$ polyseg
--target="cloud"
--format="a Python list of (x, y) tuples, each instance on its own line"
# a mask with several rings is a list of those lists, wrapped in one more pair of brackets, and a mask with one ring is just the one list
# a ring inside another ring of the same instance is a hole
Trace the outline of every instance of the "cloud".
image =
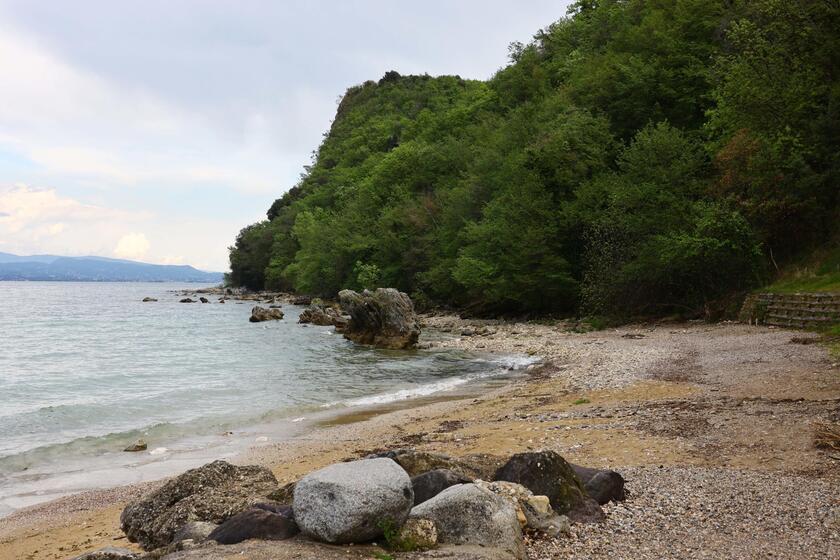
[(140, 233), (129, 233), (120, 238), (114, 250), (113, 254), (120, 258), (135, 260), (139, 260), (146, 256), (150, 248), (150, 242), (144, 234)]

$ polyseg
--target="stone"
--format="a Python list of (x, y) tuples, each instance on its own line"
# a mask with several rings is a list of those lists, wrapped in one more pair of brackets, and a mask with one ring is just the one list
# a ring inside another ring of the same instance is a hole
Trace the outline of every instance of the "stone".
[(498, 481), (514, 482), (528, 488), (534, 495), (546, 495), (556, 513), (567, 515), (571, 521), (584, 522), (594, 522), (604, 520), (604, 515), (598, 504), (586, 492), (580, 480), (565, 459), (554, 451), (543, 451), (514, 454), (497, 472), (494, 479)]
[(189, 540), (196, 542), (202, 542), (219, 526), (214, 523), (202, 521), (192, 521), (183, 525), (175, 534), (171, 543), (177, 543)]
[(220, 460), (189, 470), (148, 494), (130, 503), (123, 511), (120, 518), (121, 528), (131, 542), (135, 542), (145, 549), (150, 550), (168, 545), (178, 530), (185, 524), (192, 521), (205, 521), (218, 524), (256, 503), (264, 500), (266, 496), (277, 489), (278, 484), (273, 474), (266, 468), (255, 466), (235, 466)]
[(409, 519), (427, 519), (434, 522), (440, 544), (475, 545), (504, 550), (517, 558), (525, 558), (523, 535), (514, 507), (506, 500), (486, 489), (473, 484), (463, 484), (450, 487), (431, 499), (413, 508)]
[(256, 506), (242, 512), (226, 520), (208, 535), (208, 539), (213, 540), (221, 544), (235, 544), (250, 539), (275, 540), (284, 540), (292, 537), (300, 532), (295, 520), (291, 507), (282, 505), (270, 506), (263, 504), (257, 504)]
[(320, 326), (332, 326), (341, 321), (340, 313), (334, 308), (321, 305), (317, 303), (313, 303), (299, 315), (298, 323), (303, 324), (312, 324)]
[(188, 297), (186, 298), (184, 298), (179, 301), (181, 303), (194, 303), (195, 301)]
[(405, 349), (414, 347), (419, 339), (420, 329), (413, 305), (408, 295), (393, 288), (379, 288), (373, 292), (365, 290), (361, 294), (351, 290), (343, 290), (338, 294), (341, 307), (351, 318), (344, 329), (344, 337), (358, 343), (393, 349)]
[(136, 452), (145, 451), (148, 446), (144, 439), (138, 439), (138, 440), (124, 449), (124, 452)]
[(151, 297), (144, 297), (142, 300), (142, 302), (155, 302), (159, 301), (155, 298)]
[(204, 304), (209, 303), (209, 299), (206, 299), (208, 298), (202, 296), (202, 297), (199, 298), (199, 301)]
[(273, 320), (279, 320), (283, 319), (284, 315), (282, 311), (278, 309), (269, 309), (259, 306), (252, 307), (251, 316), (249, 319), (250, 322), (261, 322)]
[(334, 464), (308, 474), (295, 484), (293, 507), (296, 521), (304, 534), (321, 541), (337, 544), (369, 541), (382, 535), (384, 522), (398, 527), (402, 525), (410, 512), (414, 498), (410, 479), (406, 472), (391, 459), (364, 459), (356, 461)]
[(447, 488), (457, 484), (469, 483), (473, 480), (447, 469), (435, 469), (416, 476), (412, 477), (411, 481), (414, 493), (414, 506), (418, 505), (432, 498)]
[(500, 466), (505, 462), (503, 458), (485, 454), (474, 454), (459, 458), (452, 457), (444, 454), (434, 453), (409, 449), (396, 449), (369, 455), (368, 458), (381, 457), (390, 458), (399, 464), (412, 477), (437, 469), (447, 469), (471, 480), (477, 478), (491, 479)]
[(75, 557), (73, 560), (132, 560), (139, 559), (140, 555), (128, 549), (113, 547), (107, 547)]
[(558, 515), (551, 506), (549, 499), (545, 496), (537, 496), (522, 485), (510, 482), (500, 481), (489, 482), (478, 480), (474, 483), (509, 501), (516, 509), (517, 517), (521, 527), (541, 532), (553, 537), (571, 533), (568, 517)]
[(605, 470), (597, 469), (571, 464), (573, 469), (584, 485), (585, 491), (596, 501), (601, 505), (603, 505), (611, 501), (622, 501), (626, 499), (626, 493), (624, 487), (625, 482), (623, 477), (618, 472), (611, 470)]
[(268, 500), (280, 504), (291, 505), (293, 500), (294, 490), (296, 483), (292, 482), (284, 485), (267, 496)]
[(307, 306), (312, 303), (312, 299), (310, 296), (302, 295), (298, 295), (291, 297), (290, 301), (292, 305), (303, 306)]
[(431, 519), (408, 519), (401, 528), (397, 536), (398, 541), (408, 550), (424, 550), (433, 548), (437, 545), (438, 541), (436, 526)]

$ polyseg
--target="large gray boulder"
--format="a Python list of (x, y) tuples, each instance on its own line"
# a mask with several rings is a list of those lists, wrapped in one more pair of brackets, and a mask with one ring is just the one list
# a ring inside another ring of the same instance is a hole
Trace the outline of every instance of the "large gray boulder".
[(418, 340), (420, 333), (419, 323), (412, 303), (409, 297), (404, 293), (392, 288), (379, 288), (373, 292), (365, 290), (361, 294), (351, 290), (343, 290), (338, 294), (341, 307), (351, 317), (344, 330), (344, 337), (360, 344), (367, 344), (385, 348), (402, 349), (414, 347)]
[(434, 522), (440, 543), (460, 545), (475, 545), (503, 550), (518, 558), (525, 558), (525, 552), (522, 532), (515, 508), (510, 502), (484, 488), (471, 484), (462, 484), (450, 487), (431, 499), (413, 508), (410, 515), (410, 519), (428, 519)]
[(253, 504), (264, 500), (267, 495), (278, 489), (278, 483), (273, 474), (266, 468), (254, 466), (235, 466), (223, 461), (216, 461), (201, 467), (187, 471), (149, 494), (129, 504), (123, 511), (120, 518), (121, 527), (129, 539), (149, 551), (170, 544), (178, 530), (190, 521), (204, 521), (219, 524)]
[(364, 542), (382, 536), (385, 523), (398, 527), (404, 523), (411, 509), (414, 498), (410, 478), (402, 468), (390, 459), (365, 459), (357, 461), (335, 464), (309, 474), (298, 481), (294, 489), (293, 510), (297, 523), (304, 534), (321, 541), (338, 544)]
[(587, 494), (582, 483), (571, 466), (564, 458), (554, 451), (516, 453), (498, 470), (494, 478), (498, 481), (514, 482), (528, 488), (533, 494), (547, 496), (551, 505), (557, 513), (567, 515), (571, 521), (582, 522), (596, 522), (604, 519), (604, 515), (598, 503)]

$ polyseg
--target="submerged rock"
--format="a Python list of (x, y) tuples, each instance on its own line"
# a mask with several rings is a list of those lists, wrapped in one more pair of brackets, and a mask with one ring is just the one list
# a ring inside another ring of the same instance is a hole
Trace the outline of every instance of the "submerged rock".
[(142, 302), (155, 302), (159, 301), (155, 298), (151, 297), (144, 297), (142, 300)]
[(179, 301), (181, 303), (194, 303), (195, 301), (188, 297), (186, 298), (184, 298)]
[(517, 558), (525, 558), (525, 553), (523, 536), (516, 512), (510, 502), (485, 489), (472, 484), (462, 484), (448, 488), (433, 498), (413, 508), (409, 518), (415, 520), (424, 519), (431, 520), (435, 526), (439, 542), (447, 544), (476, 545), (504, 550)]
[(586, 492), (581, 482), (570, 465), (564, 458), (554, 451), (520, 453), (512, 456), (505, 465), (498, 470), (494, 478), (498, 481), (515, 482), (529, 489), (533, 494), (547, 496), (554, 510), (558, 513), (567, 515), (572, 521), (591, 522), (603, 520), (604, 515), (598, 504)]
[(148, 551), (171, 543), (176, 532), (187, 523), (193, 521), (222, 522), (253, 504), (264, 500), (266, 496), (277, 489), (278, 484), (273, 474), (266, 468), (254, 466), (235, 466), (220, 460), (185, 472), (149, 494), (129, 504), (123, 511), (120, 518), (121, 528), (129, 539)]
[(250, 322), (262, 322), (272, 320), (279, 320), (283, 319), (284, 315), (282, 311), (278, 309), (268, 309), (258, 306), (252, 307), (251, 316), (249, 319)]
[(334, 464), (309, 474), (297, 482), (294, 490), (293, 509), (296, 521), (304, 534), (321, 541), (338, 544), (368, 541), (383, 535), (384, 523), (390, 523), (397, 527), (401, 526), (407, 517), (413, 504), (413, 493), (410, 479), (405, 471), (390, 459), (366, 459), (344, 463)]
[(282, 505), (271, 506), (266, 504), (257, 504), (257, 505), (230, 518), (213, 530), (207, 538), (222, 544), (236, 544), (249, 539), (276, 540), (284, 540), (292, 537), (300, 532), (295, 520), (291, 507)]
[(366, 290), (360, 294), (351, 290), (342, 290), (339, 294), (339, 299), (342, 309), (351, 317), (344, 330), (344, 337), (355, 342), (387, 348), (402, 349), (415, 347), (420, 334), (420, 328), (412, 302), (407, 295), (392, 288), (380, 288), (373, 292)]
[(209, 299), (206, 299), (208, 298), (202, 296), (202, 297), (199, 298), (199, 301), (204, 304), (209, 303)]
[(144, 439), (138, 439), (136, 442), (128, 446), (124, 450), (124, 452), (138, 452), (146, 450), (148, 446)]

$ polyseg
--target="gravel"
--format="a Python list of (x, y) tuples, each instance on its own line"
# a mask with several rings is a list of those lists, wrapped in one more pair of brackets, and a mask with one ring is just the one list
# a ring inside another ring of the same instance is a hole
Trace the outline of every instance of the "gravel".
[(807, 478), (775, 473), (716, 468), (648, 467), (628, 467), (620, 470), (626, 477), (630, 498), (623, 503), (606, 505), (607, 519), (603, 524), (573, 525), (571, 537), (561, 540), (538, 539), (529, 541), (528, 558), (534, 560), (553, 558), (631, 560), (680, 558), (724, 559), (779, 558), (816, 559), (840, 558), (840, 497), (837, 480)]

